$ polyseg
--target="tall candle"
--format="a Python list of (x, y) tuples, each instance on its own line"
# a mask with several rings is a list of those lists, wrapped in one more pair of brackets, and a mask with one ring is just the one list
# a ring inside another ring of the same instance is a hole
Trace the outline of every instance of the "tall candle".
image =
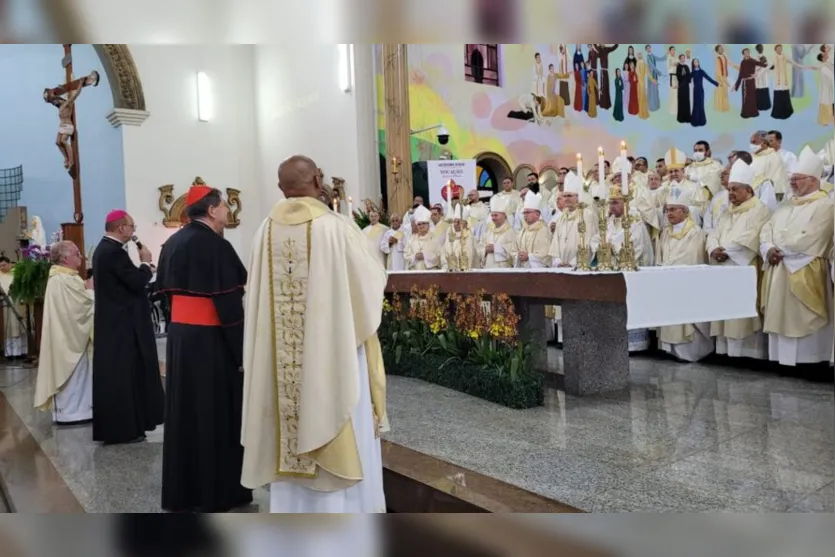
[(449, 182), (447, 182), (446, 187), (446, 214), (451, 217), (450, 211), (451, 203), (451, 186)]
[(602, 147), (598, 147), (598, 182), (601, 187), (605, 185), (605, 164), (604, 151)]
[(337, 213), (339, 212), (339, 206), (338, 208), (339, 203), (338, 198), (333, 198), (333, 199), (332, 203), (334, 212)]
[(581, 153), (577, 153), (576, 158), (576, 168), (578, 176), (582, 179), (584, 178), (582, 163), (582, 155)]
[(348, 197), (348, 216), (352, 218), (353, 218), (352, 198), (353, 197)]
[(628, 165), (626, 145), (625, 141), (621, 141), (620, 146), (621, 168), (622, 195), (628, 195)]

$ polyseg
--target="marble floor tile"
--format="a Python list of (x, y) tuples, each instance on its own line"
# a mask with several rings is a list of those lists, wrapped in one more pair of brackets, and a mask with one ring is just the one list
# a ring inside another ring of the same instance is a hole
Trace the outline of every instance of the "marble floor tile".
[(798, 502), (788, 510), (788, 512), (797, 513), (831, 513), (835, 512), (835, 483), (831, 483), (802, 500)]

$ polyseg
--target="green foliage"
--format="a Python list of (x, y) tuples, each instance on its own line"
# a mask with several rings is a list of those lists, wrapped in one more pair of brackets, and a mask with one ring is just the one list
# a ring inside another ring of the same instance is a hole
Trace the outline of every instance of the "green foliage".
[[(353, 212), (353, 217), (356, 224), (362, 229), (370, 225), (370, 219), (367, 213), (361, 209), (355, 209)], [(390, 227), (390, 220), (389, 216), (387, 212), (379, 209), (380, 215), (380, 223)]]
[(32, 305), (37, 301), (42, 300), (44, 296), (49, 275), (49, 271), (51, 264), (48, 260), (42, 259), (23, 259), (15, 264), (13, 270), (13, 283), (11, 288), (10, 297), (17, 303)]

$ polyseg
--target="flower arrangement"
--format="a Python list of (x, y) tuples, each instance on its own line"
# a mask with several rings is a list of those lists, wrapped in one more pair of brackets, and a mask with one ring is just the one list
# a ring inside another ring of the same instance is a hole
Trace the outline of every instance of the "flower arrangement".
[(9, 294), (14, 302), (31, 305), (43, 300), (50, 271), (49, 247), (33, 246), (21, 250), (22, 259), (13, 266), (13, 281)]
[(379, 334), (388, 373), (423, 379), (513, 408), (527, 408), (543, 404), (544, 392), (541, 372), (532, 369), (531, 344), (519, 339), (518, 331), (519, 317), (509, 297), (503, 293), (487, 297), (483, 291), (473, 295), (441, 295), (437, 285), (423, 290), (414, 288), (405, 300), (396, 292), (385, 300), (383, 306), (384, 315)]
[(362, 229), (368, 226), (370, 223), (369, 213), (376, 210), (380, 215), (380, 220), (379, 222), (387, 226), (390, 226), (390, 217), (383, 207), (382, 198), (378, 204), (366, 198), (363, 202), (363, 208), (355, 209), (352, 216), (356, 224)]

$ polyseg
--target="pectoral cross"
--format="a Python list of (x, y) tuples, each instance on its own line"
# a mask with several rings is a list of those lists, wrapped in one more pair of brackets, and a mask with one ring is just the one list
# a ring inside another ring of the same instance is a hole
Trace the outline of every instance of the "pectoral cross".
[(62, 62), (66, 75), (66, 83), (53, 88), (46, 88), (43, 93), (44, 101), (58, 108), (60, 122), (56, 142), (64, 158), (64, 165), (73, 181), (73, 188), (74, 210), (72, 223), (62, 223), (63, 239), (74, 241), (79, 249), (84, 260), (84, 245), (82, 200), (81, 193), (81, 178), (78, 139), (78, 132), (76, 120), (75, 102), (84, 87), (91, 86), (97, 86), (99, 82), (99, 74), (95, 70), (87, 76), (79, 79), (73, 79), (72, 50), (72, 44), (63, 44), (64, 54)]

